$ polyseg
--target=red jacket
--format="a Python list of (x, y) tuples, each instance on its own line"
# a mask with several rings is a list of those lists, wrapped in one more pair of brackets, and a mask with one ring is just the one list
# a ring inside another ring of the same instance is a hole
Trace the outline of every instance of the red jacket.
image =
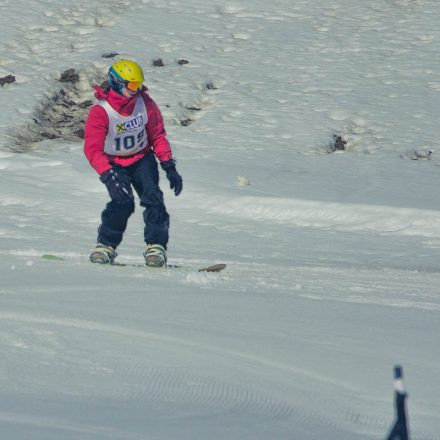
[[(143, 150), (130, 156), (121, 157), (108, 155), (104, 151), (104, 146), (108, 128), (109, 120), (106, 111), (99, 105), (94, 105), (90, 110), (85, 126), (84, 152), (91, 165), (100, 175), (109, 169), (115, 164), (123, 166), (128, 166), (138, 161), (152, 150), (160, 162), (166, 161), (172, 159), (172, 152), (166, 136), (162, 115), (157, 105), (147, 93), (147, 89), (144, 86), (141, 92), (147, 110), (148, 120), (146, 127), (149, 145)], [(136, 98), (127, 98), (111, 90), (108, 93), (98, 86), (94, 86), (95, 90), (95, 97), (100, 100), (104, 99), (119, 113), (124, 116), (128, 116), (132, 114), (136, 103)]]

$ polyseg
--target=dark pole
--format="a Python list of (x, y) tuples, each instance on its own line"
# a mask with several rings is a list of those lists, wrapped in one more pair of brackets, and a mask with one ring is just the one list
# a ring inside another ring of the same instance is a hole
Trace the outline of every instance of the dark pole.
[(403, 370), (401, 366), (395, 366), (394, 371), (395, 402), (395, 406), (396, 420), (386, 440), (409, 440), (408, 422), (407, 418), (406, 403), (407, 394), (404, 389), (403, 380)]

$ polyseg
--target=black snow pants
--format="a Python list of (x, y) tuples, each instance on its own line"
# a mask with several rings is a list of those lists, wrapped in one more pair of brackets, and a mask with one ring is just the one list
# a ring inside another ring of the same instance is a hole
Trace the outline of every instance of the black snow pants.
[[(161, 244), (166, 250), (169, 237), (169, 216), (164, 203), (163, 194), (159, 187), (159, 174), (157, 161), (153, 153), (149, 153), (139, 161), (130, 166), (118, 169), (118, 172), (123, 172), (130, 176), (132, 185), (140, 199), (140, 205), (145, 208), (143, 213), (144, 225), (144, 243)], [(102, 222), (98, 230), (98, 242), (111, 246), (115, 248), (119, 245), (122, 240), (124, 232), (127, 226), (128, 219), (135, 210), (135, 205), (133, 200), (127, 203), (118, 203), (111, 201), (107, 204), (101, 216)]]

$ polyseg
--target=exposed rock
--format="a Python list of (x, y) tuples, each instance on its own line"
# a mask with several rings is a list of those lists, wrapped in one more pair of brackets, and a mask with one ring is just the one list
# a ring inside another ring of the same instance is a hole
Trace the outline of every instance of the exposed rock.
[(160, 67), (166, 66), (165, 65), (162, 59), (160, 58), (153, 60), (153, 66)]
[(204, 84), (205, 89), (212, 90), (216, 90), (218, 89), (212, 81), (209, 81)]
[[(105, 73), (102, 69), (92, 72), (82, 73), (70, 69), (63, 73), (63, 81), (62, 86), (58, 85), (53, 92), (35, 106), (31, 121), (9, 132), (12, 138), (11, 150), (18, 152), (24, 152), (35, 143), (47, 139), (77, 140), (84, 138), (84, 125), (89, 109), (94, 104), (92, 85), (103, 82)], [(80, 80), (86, 80), (90, 86), (90, 90), (84, 90)]]
[(78, 107), (82, 109), (85, 109), (89, 107), (93, 104), (93, 101), (91, 100), (88, 100), (84, 101), (78, 104)]
[(0, 85), (3, 86), (5, 84), (14, 83), (16, 80), (15, 76), (11, 75), (8, 75), (0, 79)]
[(181, 125), (184, 126), (189, 126), (193, 121), (190, 119), (184, 119), (180, 121)]
[(79, 128), (79, 129), (73, 132), (73, 134), (77, 136), (79, 138), (84, 139), (84, 133), (85, 135), (84, 128)]
[(333, 134), (333, 141), (328, 144), (327, 147), (327, 152), (343, 151), (347, 148), (346, 147), (347, 142), (341, 135)]
[(115, 56), (120, 55), (116, 52), (107, 52), (109, 53), (104, 53), (102, 56), (102, 58), (106, 58), (106, 59), (110, 58), (114, 58)]
[(60, 136), (54, 133), (45, 132), (41, 132), (41, 137), (44, 139), (55, 139), (60, 137)]
[(430, 160), (432, 159), (433, 151), (429, 149), (427, 150), (414, 150), (413, 152), (406, 154), (402, 155), (403, 158), (405, 158), (413, 160)]
[(75, 71), (76, 70), (72, 68), (67, 70), (62, 73), (59, 81), (64, 82), (74, 83), (78, 81), (79, 79), (79, 74)]

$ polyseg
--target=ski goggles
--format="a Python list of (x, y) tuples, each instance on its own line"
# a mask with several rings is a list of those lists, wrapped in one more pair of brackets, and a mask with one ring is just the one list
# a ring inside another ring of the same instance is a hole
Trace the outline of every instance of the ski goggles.
[(137, 91), (141, 89), (143, 83), (140, 81), (124, 81), (124, 84), (126, 88), (132, 91)]
[(123, 86), (132, 91), (139, 91), (144, 83), (141, 81), (130, 81), (124, 80), (116, 74), (111, 70), (109, 72), (109, 76), (110, 76), (112, 81), (121, 86)]

